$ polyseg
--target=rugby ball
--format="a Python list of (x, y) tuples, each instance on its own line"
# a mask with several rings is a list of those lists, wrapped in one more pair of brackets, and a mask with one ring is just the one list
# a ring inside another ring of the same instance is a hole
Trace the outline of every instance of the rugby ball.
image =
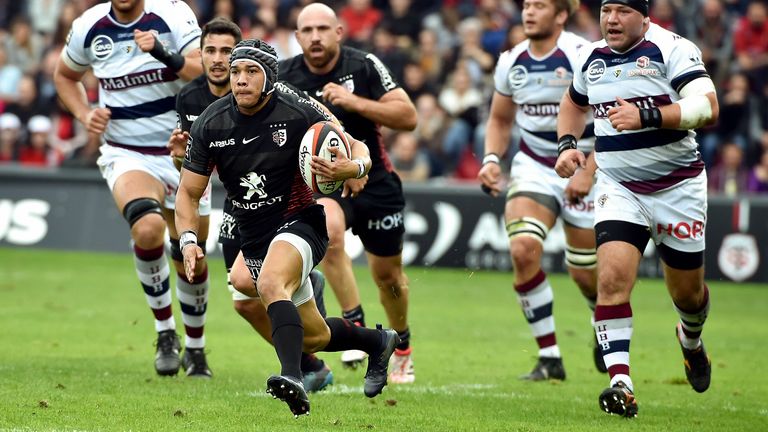
[(342, 128), (338, 125), (332, 122), (326, 121), (322, 121), (311, 126), (304, 135), (300, 143), (299, 156), (299, 161), (300, 171), (304, 181), (311, 188), (313, 192), (323, 194), (331, 194), (340, 188), (343, 184), (343, 180), (337, 181), (323, 181), (323, 177), (315, 175), (311, 172), (310, 163), (313, 155), (329, 161), (334, 161), (336, 156), (328, 150), (334, 147), (339, 149), (347, 158), (351, 158), (351, 147)]

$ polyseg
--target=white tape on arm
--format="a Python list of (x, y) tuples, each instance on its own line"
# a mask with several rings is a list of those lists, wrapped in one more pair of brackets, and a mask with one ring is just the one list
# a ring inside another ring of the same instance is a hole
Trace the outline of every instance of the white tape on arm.
[(682, 98), (676, 102), (680, 106), (681, 116), (679, 129), (694, 129), (704, 125), (712, 118), (712, 107), (709, 98), (705, 95), (715, 92), (715, 85), (709, 77), (702, 77), (694, 80), (684, 86), (680, 91)]

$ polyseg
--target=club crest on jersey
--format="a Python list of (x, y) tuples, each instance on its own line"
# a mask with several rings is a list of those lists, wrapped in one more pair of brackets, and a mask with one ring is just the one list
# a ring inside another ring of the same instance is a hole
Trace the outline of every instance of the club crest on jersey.
[(103, 60), (107, 58), (112, 54), (114, 47), (114, 43), (112, 39), (108, 36), (104, 35), (97, 35), (93, 40), (91, 46), (91, 51), (93, 55), (96, 59)]
[(510, 69), (509, 73), (507, 78), (511, 88), (515, 89), (519, 89), (523, 87), (527, 82), (528, 78), (528, 71), (524, 66), (520, 65), (516, 65)]
[(586, 78), (589, 83), (593, 84), (602, 78), (606, 71), (606, 62), (602, 59), (596, 59), (589, 64), (587, 68)]
[(349, 80), (345, 80), (341, 85), (347, 90), (351, 93), (353, 93), (355, 88), (353, 79), (347, 79)]
[(287, 133), (286, 129), (280, 129), (272, 132), (272, 136), (273, 142), (279, 146), (283, 146), (287, 141)]
[(649, 57), (645, 56), (642, 56), (637, 59), (635, 65), (639, 68), (646, 68), (650, 65), (650, 61)]
[(562, 66), (558, 66), (554, 71), (555, 77), (559, 79), (564, 79), (566, 78), (568, 74), (568, 70), (564, 67)]
[(243, 197), (246, 200), (250, 200), (255, 193), (260, 200), (269, 197), (265, 191), (264, 192), (266, 176), (262, 174), (261, 175), (254, 172), (250, 172), (245, 176), (240, 178), (241, 181), (240, 186), (246, 187), (248, 189)]

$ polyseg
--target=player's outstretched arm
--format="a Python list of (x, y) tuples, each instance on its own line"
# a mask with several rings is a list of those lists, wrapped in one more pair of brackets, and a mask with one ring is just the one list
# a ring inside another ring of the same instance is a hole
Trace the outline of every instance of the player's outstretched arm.
[(482, 182), (483, 190), (493, 196), (497, 196), (501, 190), (500, 180), (501, 176), (501, 169), (500, 162), (501, 156), (505, 154), (509, 146), (510, 132), (512, 127), (516, 109), (516, 105), (510, 97), (494, 92), (491, 104), (489, 117), (487, 122), (484, 155), (482, 166), (478, 174), (478, 179)]
[(182, 168), (180, 183), (176, 194), (175, 211), (175, 226), (180, 235), (180, 245), (184, 259), (184, 265), (186, 276), (191, 283), (204, 255), (202, 250), (197, 244), (197, 232), (199, 228), (199, 201), (208, 185), (209, 177), (195, 173), (186, 169)]

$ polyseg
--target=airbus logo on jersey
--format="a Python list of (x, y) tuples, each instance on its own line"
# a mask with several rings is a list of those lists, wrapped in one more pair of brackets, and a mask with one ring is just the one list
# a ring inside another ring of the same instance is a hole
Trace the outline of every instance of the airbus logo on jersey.
[(518, 65), (511, 68), (509, 72), (507, 77), (510, 87), (514, 89), (520, 89), (527, 83), (528, 75), (527, 69), (523, 65)]
[(209, 148), (221, 148), (223, 147), (235, 145), (235, 140), (236, 139), (232, 138), (231, 139), (219, 141), (213, 141), (209, 143)]
[(91, 51), (95, 58), (100, 60), (104, 60), (109, 57), (112, 53), (114, 48), (114, 43), (112, 39), (108, 36), (104, 35), (99, 35), (94, 38), (91, 45)]
[(589, 65), (587, 69), (586, 78), (589, 83), (593, 84), (602, 78), (606, 70), (606, 62), (602, 59), (597, 59), (592, 61)]

